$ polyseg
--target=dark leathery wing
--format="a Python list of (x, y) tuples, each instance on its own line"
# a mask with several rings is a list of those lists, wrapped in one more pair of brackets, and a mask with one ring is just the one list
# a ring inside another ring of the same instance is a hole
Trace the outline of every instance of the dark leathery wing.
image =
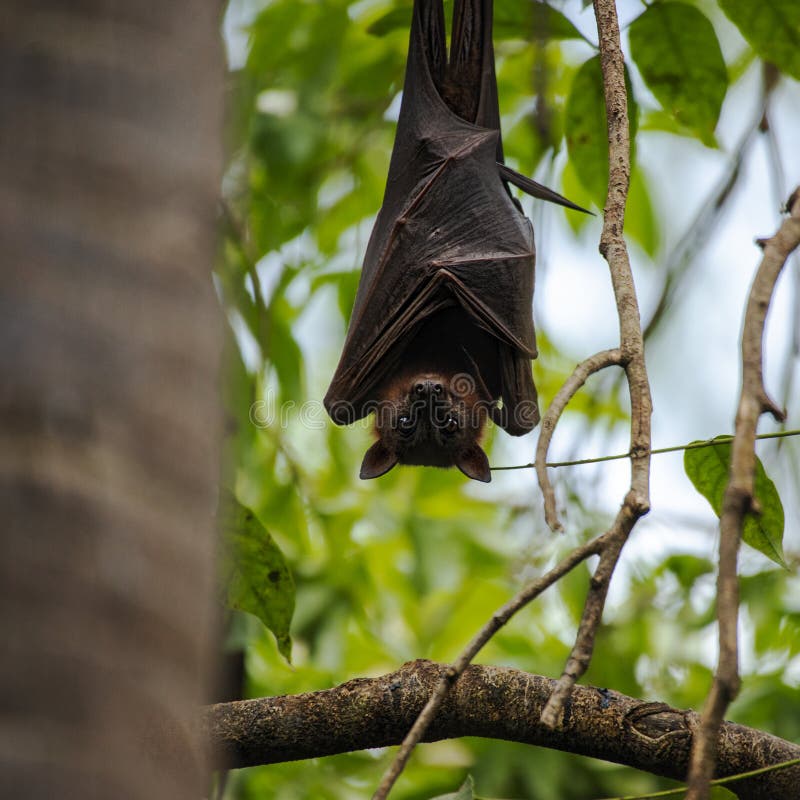
[[(506, 179), (532, 194), (571, 206), (569, 201), (504, 166), (491, 27), (491, 0), (456, 2), (450, 60), (447, 64), (442, 1), (415, 0), (404, 89), (384, 199), (368, 247), (342, 356), (324, 401), (332, 420), (340, 424), (353, 422), (371, 411), (379, 384), (396, 370), (423, 323), (441, 310), (457, 304), (466, 311), (471, 321), (497, 339), (503, 413), (494, 419), (509, 432), (519, 436), (539, 422), (530, 362), (537, 355), (532, 314), (535, 255), (533, 228), (508, 190)], [(522, 420), (513, 412), (522, 405), (529, 409)], [(442, 96), (455, 83), (456, 100)], [(468, 115), (474, 112), (474, 120), (454, 112), (454, 105)], [(468, 96), (459, 102), (457, 93), (466, 89)]]

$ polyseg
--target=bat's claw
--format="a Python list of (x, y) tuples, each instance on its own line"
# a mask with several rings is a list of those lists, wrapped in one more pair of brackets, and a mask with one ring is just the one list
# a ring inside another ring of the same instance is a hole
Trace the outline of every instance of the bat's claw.
[(574, 203), (553, 190), (519, 173), (502, 163), (496, 162), (502, 179), (511, 183), (531, 196), (591, 215), (594, 213)]

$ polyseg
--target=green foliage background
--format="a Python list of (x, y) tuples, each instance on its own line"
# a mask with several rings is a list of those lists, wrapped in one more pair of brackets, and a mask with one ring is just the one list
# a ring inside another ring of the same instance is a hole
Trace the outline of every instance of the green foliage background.
[[(339, 429), (328, 422), (319, 404), (338, 356), (372, 219), (380, 205), (393, 138), (392, 105), (402, 85), (410, 2), (277, 0), (233, 3), (229, 11), (229, 164), (223, 187), (224, 245), (215, 277), (231, 325), (223, 390), (228, 416), (225, 474), (227, 518), (247, 522), (226, 534), (226, 595), (231, 603), (226, 648), (245, 651), (247, 697), (324, 689), (353, 677), (383, 674), (412, 658), (452, 659), (490, 613), (525, 581), (607, 523), (610, 513), (593, 486), (597, 473), (560, 471), (557, 476), (570, 517), (565, 536), (546, 531), (532, 473), (497, 473), (490, 489), (468, 485), (460, 472), (398, 468), (377, 482), (359, 482), (358, 465), (371, 437), (366, 427)], [(719, 110), (733, 85), (770, 58), (786, 76), (800, 76), (800, 3), (764, 0), (765, 14), (753, 15), (751, 1), (619, 3), (630, 28), (624, 39), (636, 100), (630, 108), (635, 131), (673, 137), (677, 146), (717, 148)], [(599, 61), (586, 24), (575, 26), (580, 4), (496, 0), (496, 51), (505, 147), (511, 166), (553, 184), (579, 204), (602, 204), (607, 173)], [(713, 528), (711, 516), (697, 531), (701, 554), (672, 552), (660, 542), (653, 557), (629, 558), (607, 611), (587, 683), (698, 709), (709, 686), (713, 657)], [(637, 793), (664, 787), (665, 781), (588, 759), (499, 742), (468, 740), (422, 746), (392, 796), (409, 799), (455, 791), (471, 772), (478, 796), (563, 800)], [(790, 739), (800, 738), (800, 591), (797, 553), (787, 544), (787, 571), (755, 553), (747, 554), (742, 588), (747, 680), (730, 716)], [(479, 660), (558, 676), (580, 617), (589, 572), (581, 567), (494, 638)], [(359, 798), (369, 796), (391, 753), (370, 752), (236, 772), (227, 783), (227, 798)], [(691, 259), (676, 259), (669, 248), (681, 235), (669, 214), (656, 214), (646, 171), (635, 168), (626, 226), (639, 260), (666, 273), (661, 318), (671, 314), (670, 281), (691, 272)], [(628, 412), (617, 382), (598, 379), (577, 398), (570, 413), (579, 430), (612, 434), (624, 431)], [(560, 352), (539, 324), (540, 357), (533, 370), (545, 406), (583, 353)], [(592, 248), (583, 219), (569, 218), (576, 243)], [(272, 635), (254, 615), (272, 602)], [(716, 36), (736, 39), (726, 65)], [(493, 464), (508, 452), (489, 436)], [(246, 20), (246, 45), (236, 26)], [(715, 434), (731, 428), (724, 418)]]

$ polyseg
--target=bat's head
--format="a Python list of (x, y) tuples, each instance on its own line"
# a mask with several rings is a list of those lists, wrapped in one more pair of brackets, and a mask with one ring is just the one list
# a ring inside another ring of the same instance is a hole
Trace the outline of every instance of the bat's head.
[(492, 480), (488, 460), (479, 443), (491, 403), (476, 389), (475, 381), (467, 373), (447, 376), (425, 373), (411, 376), (401, 376), (388, 383), (382, 390), (375, 413), (375, 429), (378, 439), (367, 451), (363, 460), (360, 473), (362, 479), (376, 478), (384, 474), (397, 464), (422, 465), (444, 467), (457, 466), (467, 477), (486, 482)]

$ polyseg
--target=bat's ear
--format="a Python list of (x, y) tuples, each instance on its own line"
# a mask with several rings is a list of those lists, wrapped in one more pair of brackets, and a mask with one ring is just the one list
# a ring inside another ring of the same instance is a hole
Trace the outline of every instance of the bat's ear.
[(382, 441), (378, 439), (367, 451), (361, 464), (360, 475), (360, 479), (371, 479), (376, 478), (384, 474), (390, 470), (397, 464), (398, 460), (397, 456), (394, 452), (390, 451)]
[(468, 477), (472, 479), (484, 482), (491, 482), (491, 476), (490, 468), (487, 456), (480, 446), (476, 443), (471, 446), (457, 457), (456, 462), (456, 466)]

